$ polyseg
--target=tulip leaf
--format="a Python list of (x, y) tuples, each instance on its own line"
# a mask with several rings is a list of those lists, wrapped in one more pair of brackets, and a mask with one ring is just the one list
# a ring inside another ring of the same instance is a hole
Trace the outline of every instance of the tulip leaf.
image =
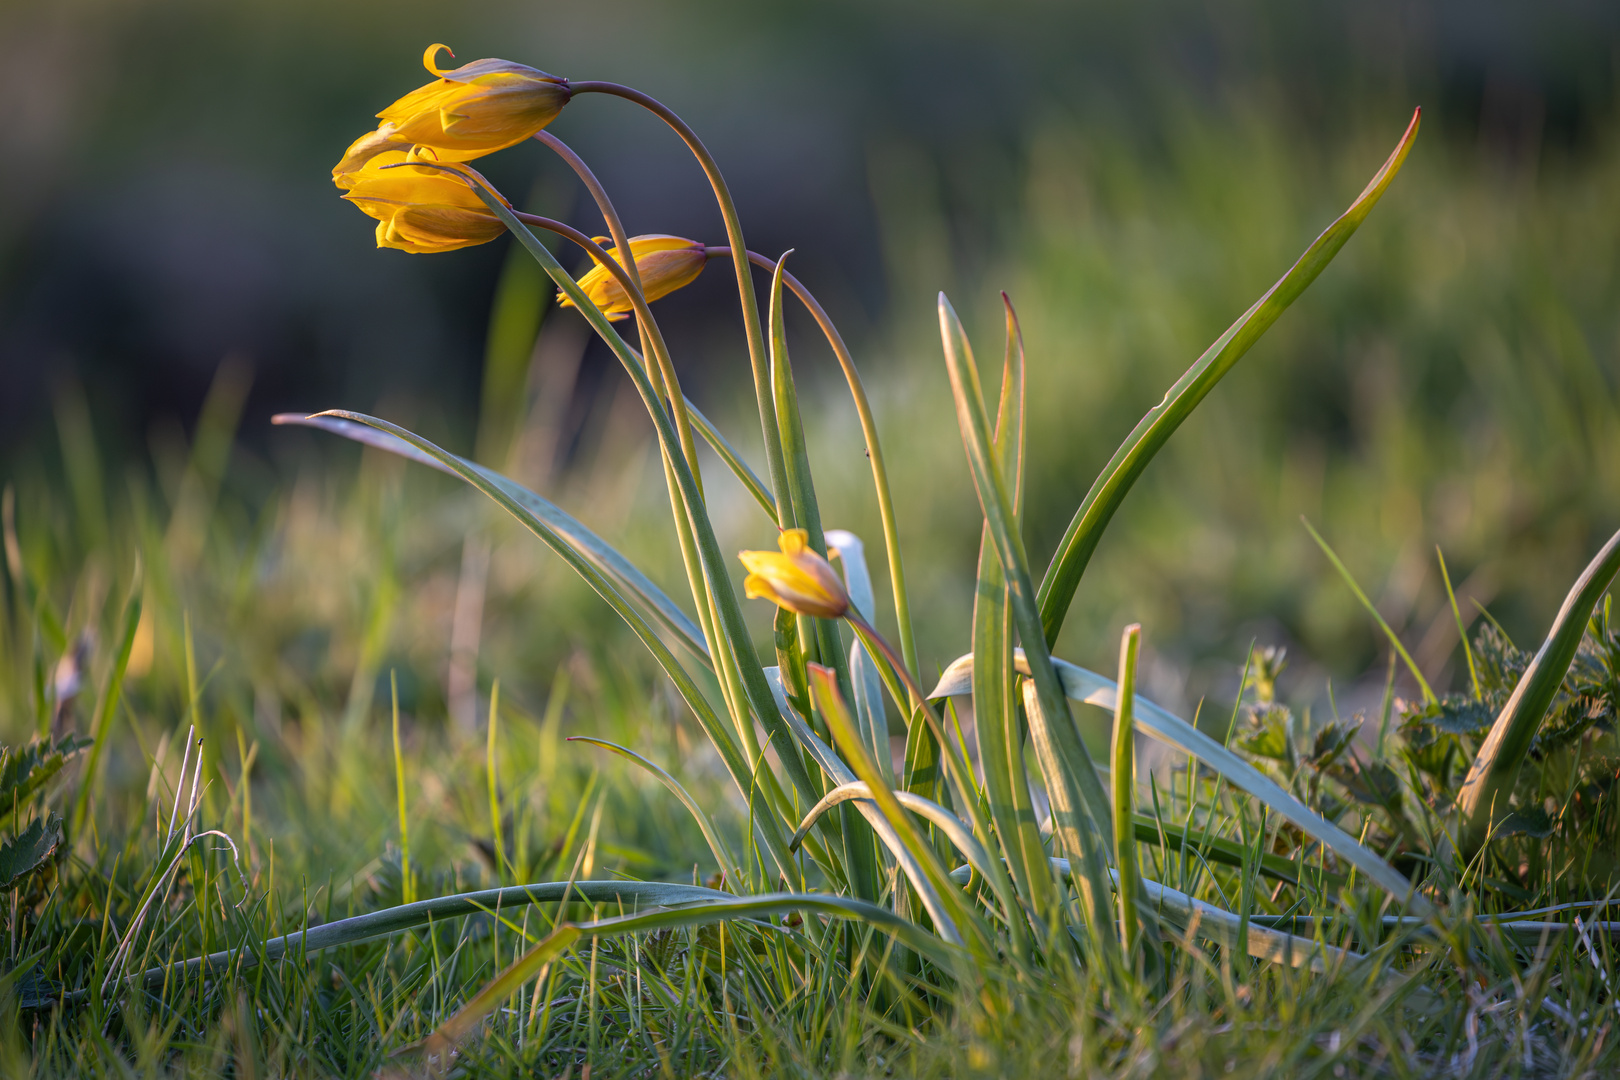
[(282, 413), (271, 417), (272, 424), (306, 426), (324, 430), (377, 449), (389, 452), (454, 476), (463, 477), (462, 469), (471, 470), (550, 528), (566, 544), (636, 600), (687, 650), (707, 663), (710, 657), (700, 629), (649, 577), (594, 532), (544, 497), (500, 474), (466, 459), (447, 454), (458, 463), (453, 466), (418, 448), (405, 439), (358, 422), (331, 415), (307, 416), (295, 413)]
[(1030, 656), (1031, 681), (1025, 687), (1025, 709), (1052, 811), (1055, 832), (1071, 856), (1080, 859), (1085, 870), (1078, 878), (1087, 929), (1101, 955), (1117, 956), (1117, 937), (1111, 917), (1107, 873), (1110, 835), (1104, 829), (1111, 810), (1092, 761), (1073, 722), (1041, 630), (1027, 558), (991, 438), (978, 371), (961, 324), (943, 292), (938, 301), (941, 337), (962, 439), (989, 535), (1006, 578), (1013, 625)]
[[(1015, 687), (1012, 628), (1006, 579), (987, 524), (982, 528), (972, 625), (975, 663), (973, 689), (974, 725), (989, 811), (1006, 855), (1008, 867), (1020, 895), (1043, 920), (1051, 922), (1056, 898), (1025, 768), (1022, 727)], [(1004, 295), (1007, 335), (994, 447), (1016, 509), (1023, 455), (1024, 357), (1021, 335), (1013, 308)]]
[[(885, 709), (883, 703), (883, 685), (876, 662), (863, 643), (857, 640), (851, 646), (849, 657), (850, 677), (856, 714), (863, 737), (867, 741), (879, 769), (887, 779), (892, 780), (893, 767)], [(875, 597), (862, 541), (848, 530), (827, 530), (826, 537), (830, 549), (837, 552), (844, 571), (846, 590), (856, 611), (870, 623), (874, 617)]]
[[(740, 679), (747, 708), (751, 708), (771, 738), (777, 741), (781, 762), (793, 786), (807, 802), (819, 797), (801, 757), (796, 751), (760, 665), (730, 575), (731, 567), (721, 552), (696, 479), (685, 458), (671, 420), (637, 355), (558, 261), (499, 196), (480, 186), (475, 192), (544, 269), (613, 352), (634, 384), (655, 427), (672, 482), (670, 495), (687, 517), (702, 569), (692, 580), (696, 602), (712, 604), (718, 639), (728, 647), (733, 663), (721, 662), (719, 667)], [(766, 424), (765, 436), (774, 479), (781, 448), (772, 424)], [(740, 731), (749, 725), (743, 701), (733, 700), (734, 720)], [(778, 822), (768, 814), (763, 819), (779, 839)], [(763, 420), (772, 410), (768, 396), (760, 401)], [(765, 393), (761, 378), (768, 372), (756, 370), (757, 389)], [(751, 296), (751, 281), (739, 281)], [(738, 268), (746, 273), (745, 261)], [(773, 852), (780, 853), (773, 840)], [(784, 498), (778, 494), (779, 508)]]
[[(1413, 891), (1411, 883), (1378, 855), (1304, 805), (1298, 799), (1220, 743), (1140, 694), (1135, 696), (1134, 724), (1148, 735), (1195, 757), (1318, 841), (1345, 862), (1352, 865), (1418, 914), (1427, 914), (1433, 908), (1423, 896)], [(1065, 661), (1053, 660), (1067, 697), (1112, 711), (1117, 703), (1117, 685), (1106, 677)], [(929, 696), (934, 698), (971, 693), (972, 658), (970, 654), (952, 661)], [(1020, 671), (1028, 667), (1021, 649), (1016, 658)]]
[(829, 669), (818, 666), (810, 668), (811, 689), (816, 704), (850, 768), (864, 784), (876, 808), (896, 831), (905, 849), (923, 870), (928, 890), (918, 890), (939, 935), (951, 944), (966, 944), (980, 960), (990, 955), (990, 944), (976, 916), (950, 882), (935, 850), (902, 808), (892, 789), (883, 781), (856, 730), (852, 717), (838, 690), (836, 674)]
[(727, 466), (764, 511), (773, 524), (777, 522), (778, 516), (775, 499), (757, 475), (720, 431), (691, 401), (686, 399), (686, 409), (694, 427)]
[[(991, 862), (983, 847), (972, 834), (971, 827), (943, 806), (909, 792), (892, 791), (900, 806), (923, 818), (940, 829), (980, 876), (988, 878), (991, 873)], [(790, 842), (790, 848), (796, 848), (817, 819), (830, 808), (853, 799), (876, 803), (871, 789), (864, 781), (855, 781), (833, 789), (807, 813)]]
[[(674, 684), (713, 743), (745, 800), (753, 789), (753, 773), (732, 736), (692, 678), (639, 611), (618, 590), (608, 575), (564, 538), (556, 528), (479, 467), (448, 452), (416, 434), (381, 419), (357, 413), (333, 410), (317, 417), (346, 419), (391, 434), (427, 455), (496, 502), (556, 552), (601, 596), (639, 637)], [(784, 870), (791, 865), (776, 817), (762, 814), (759, 819), (768, 843)]]
[(1167, 391), (1162, 401), (1145, 415), (1102, 470), (1072, 520), (1040, 585), (1039, 602), (1047, 644), (1055, 644), (1078, 584), (1109, 522), (1144, 469), (1184, 420), (1223, 377), (1332, 260), (1370, 212), (1402, 166), (1419, 128), (1421, 110), (1416, 112), (1395, 149), (1352, 205), (1318, 237), (1287, 273), (1244, 313)]

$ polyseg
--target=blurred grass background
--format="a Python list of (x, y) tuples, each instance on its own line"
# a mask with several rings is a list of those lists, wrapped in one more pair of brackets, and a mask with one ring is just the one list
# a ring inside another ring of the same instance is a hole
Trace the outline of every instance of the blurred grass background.
[[(129, 691), (133, 729), (153, 739), (187, 717), (186, 626), (221, 761), (234, 761), (235, 729), (268, 747), (260, 768), (298, 775), (278, 813), (301, 820), (318, 865), (355, 866), (376, 855), (388, 809), (344, 806), (364, 785), (323, 781), (323, 767), (373, 769), (377, 729), (394, 671), (417, 755), (478, 724), (497, 676), (537, 773), (569, 776), (547, 795), (566, 819), (595, 762), (554, 742), (560, 724), (647, 741), (686, 738), (636, 648), (556, 560), (444, 478), (266, 423), (272, 411), (343, 406), (375, 412), (472, 453), (487, 356), (520, 372), (512, 449), (483, 447), (670, 583), (680, 579), (646, 422), (620, 375), (570, 312), (486, 340), (505, 242), (432, 259), (373, 249), (370, 223), (336, 198), (326, 170), (377, 109), (422, 80), (420, 48), (445, 40), (465, 59), (497, 54), (571, 77), (625, 80), (668, 101), (705, 136), (737, 191), (751, 247), (773, 254), (795, 246), (794, 268), (838, 320), (869, 378), (894, 477), (926, 667), (965, 652), (978, 520), (940, 362), (933, 294), (948, 289), (988, 361), (1000, 355), (1000, 288), (1019, 305), (1030, 355), (1030, 550), (1042, 565), (1097, 470), (1146, 408), (1358, 192), (1420, 104), (1425, 129), (1402, 177), (1344, 253), (1188, 423), (1127, 503), (1084, 582), (1058, 653), (1103, 669), (1123, 622), (1145, 623), (1148, 692), (1186, 714), (1207, 694), (1224, 714), (1250, 639), (1292, 646), (1292, 695), (1354, 707), (1358, 679), (1381, 686), (1386, 653), (1297, 520), (1321, 527), (1432, 675), (1444, 675), (1455, 641), (1432, 553), (1441, 544), (1464, 596), (1486, 604), (1523, 645), (1538, 639), (1572, 578), (1619, 521), (1620, 155), (1615, 105), (1620, 13), (1596, 3), (1156, 4), (947, 3), (477, 5), (81, 1), (0, 9), (9, 118), (0, 134), (0, 462), (24, 551), (65, 619), (55, 656), (116, 609), (137, 549), (145, 555), (148, 604)], [(676, 232), (715, 242), (721, 229), (700, 175), (673, 137), (626, 106), (582, 98), (552, 128), (595, 164), (634, 232)], [(757, 444), (733, 290), (719, 267), (657, 308), (692, 396), (746, 449)], [(880, 538), (855, 419), (825, 349), (807, 334), (794, 340), (827, 522)], [(507, 194), (599, 232), (578, 193), (535, 146), (489, 158), (487, 172)], [(765, 547), (769, 526), (710, 461), (723, 543)], [(643, 852), (697, 851), (632, 804), (610, 829)], [(3, 704), (8, 736), (30, 727), (24, 643), (14, 638)], [(138, 787), (153, 747), (130, 747), (108, 767)], [(366, 820), (370, 834), (320, 827)]]

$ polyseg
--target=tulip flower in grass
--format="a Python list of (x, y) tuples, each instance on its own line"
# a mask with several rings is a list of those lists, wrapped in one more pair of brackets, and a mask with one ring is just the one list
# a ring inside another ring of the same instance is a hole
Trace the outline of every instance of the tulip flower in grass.
[(788, 529), (781, 532), (779, 539), (780, 552), (742, 550), (738, 556), (750, 572), (744, 583), (745, 595), (750, 598), (766, 598), (781, 607), (800, 615), (835, 619), (845, 616), (850, 609), (850, 600), (842, 582), (827, 560), (808, 548), (808, 535), (805, 529)]
[(423, 65), (438, 79), (400, 98), (378, 114), (380, 126), (353, 142), (333, 170), (333, 181), (341, 188), (350, 188), (357, 173), (377, 154), (414, 145), (432, 148), (440, 161), (468, 161), (524, 141), (548, 125), (572, 96), (567, 81), (527, 66), (499, 59), (481, 59), (451, 70), (439, 70), (434, 59), (444, 44), (434, 44), (424, 52)]
[(462, 164), (437, 162), (412, 151), (389, 150), (376, 155), (355, 173), (344, 197), (379, 222), (376, 232), (378, 246), (416, 253), (437, 253), (489, 242), (505, 231), (505, 225), (484, 203), (471, 185), (490, 186), (479, 173)]
[[(708, 259), (707, 248), (698, 242), (670, 235), (651, 234), (629, 238), (629, 244), (645, 299), (650, 302), (690, 284), (700, 274)], [(606, 267), (598, 264), (580, 278), (578, 283), (587, 296), (611, 321), (626, 318), (634, 309), (629, 297), (618, 280)], [(556, 296), (561, 306), (576, 306), (560, 290)], [(607, 253), (623, 266), (623, 260), (617, 248), (610, 248)], [(596, 238), (598, 243), (606, 243), (607, 238)]]
[(405, 95), (376, 115), (387, 125), (393, 124), (392, 139), (471, 157), (491, 153), (528, 139), (553, 121), (572, 95), (566, 80), (504, 59), (481, 59), (450, 70), (440, 70), (434, 61), (439, 50), (449, 48), (435, 43), (424, 52), (423, 65), (438, 79)]

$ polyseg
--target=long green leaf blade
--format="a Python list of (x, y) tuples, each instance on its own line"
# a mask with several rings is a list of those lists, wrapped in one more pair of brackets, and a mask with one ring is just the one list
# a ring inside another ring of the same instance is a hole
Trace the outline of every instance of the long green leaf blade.
[(700, 629), (649, 577), (594, 532), (552, 502), (503, 475), (467, 459), (445, 453), (458, 463), (454, 466), (388, 432), (337, 416), (284, 413), (271, 417), (271, 424), (318, 428), (461, 478), (461, 467), (473, 471), (540, 520), (584, 558), (601, 570), (646, 608), (688, 651), (709, 663), (709, 654)]
[(1082, 890), (1087, 927), (1103, 955), (1117, 956), (1117, 938), (1111, 916), (1107, 881), (1109, 804), (1092, 761), (1074, 725), (1042, 633), (1027, 560), (1010, 501), (992, 445), (977, 368), (961, 325), (943, 292), (938, 300), (941, 336), (963, 443), (988, 530), (1007, 580), (1014, 625), (1030, 656), (1031, 680), (1025, 691), (1025, 708), (1052, 809), (1054, 826), (1067, 850), (1081, 861), (1085, 871), (1076, 879)]
[[(1398, 900), (1406, 902), (1415, 913), (1426, 916), (1433, 909), (1425, 897), (1413, 891), (1411, 883), (1375, 853), (1313, 811), (1286, 790), (1217, 741), (1145, 697), (1135, 695), (1134, 723), (1149, 735), (1200, 760), (1314, 838), (1346, 862), (1359, 869)], [(1106, 709), (1116, 708), (1117, 685), (1106, 677), (1066, 661), (1054, 660), (1067, 697)], [(971, 692), (972, 657), (963, 656), (948, 666), (930, 697), (952, 696)], [(1021, 670), (1028, 665), (1021, 655), (1017, 658)]]
[(1417, 110), (1393, 152), (1351, 206), (1317, 238), (1296, 263), (1195, 362), (1136, 426), (1103, 469), (1074, 516), (1041, 583), (1039, 601), (1047, 644), (1054, 645), (1084, 571), (1109, 522), (1146, 466), (1195, 407), (1332, 260), (1370, 212), (1403, 164), (1418, 130), (1422, 110)]

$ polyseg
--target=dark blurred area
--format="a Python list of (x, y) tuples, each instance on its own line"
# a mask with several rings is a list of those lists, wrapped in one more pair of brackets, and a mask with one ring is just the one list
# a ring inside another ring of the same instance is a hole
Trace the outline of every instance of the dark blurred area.
[[(728, 173), (756, 251), (797, 247), (796, 271), (819, 289), (852, 339), (890, 319), (891, 307), (932, 295), (898, 296), (885, 257), (870, 164), (896, 144), (936, 164), (957, 264), (994, 257), (1015, 209), (1007, 184), (1033, 121), (1112, 133), (1150, 157), (1164, 147), (1166, 115), (1258, 105), (1293, 132), (1326, 140), (1373, 114), (1393, 133), (1412, 104), (1426, 105), (1426, 138), (1469, 144), (1513, 167), (1547, 154), (1579, 157), (1614, 115), (1620, 5), (1594, 0), (1456, 2), (1198, 3), (911, 2), (907, 0), (768, 5), (736, 0), (458, 5), (366, 0), (241, 0), (235, 3), (73, 1), (8, 5), (0, 14), (5, 51), (0, 186), (0, 463), (34, 452), (52, 435), (52, 387), (68, 377), (82, 381), (103, 448), (139, 451), (157, 417), (191, 426), (220, 362), (230, 356), (253, 370), (241, 437), (262, 446), (272, 411), (335, 406), (371, 408), (381, 399), (426, 401), (455, 430), (472, 430), (490, 301), (505, 243), (433, 258), (374, 249), (370, 222), (338, 199), (326, 172), (382, 105), (426, 79), (417, 57), (428, 42), (447, 41), (462, 60), (500, 55), (570, 77), (627, 81), (669, 102), (702, 133)], [(552, 129), (587, 156), (617, 198), (631, 232), (676, 232), (714, 241), (722, 230), (699, 172), (673, 137), (625, 103), (595, 97), (574, 102)], [(731, 286), (712, 272), (666, 313), (669, 333), (701, 396), (705, 377), (743, 361)], [(542, 149), (528, 144), (487, 160), (487, 174), (517, 202), (539, 191), (549, 213), (600, 231)], [(926, 291), (962, 279), (962, 266), (941, 266)]]

